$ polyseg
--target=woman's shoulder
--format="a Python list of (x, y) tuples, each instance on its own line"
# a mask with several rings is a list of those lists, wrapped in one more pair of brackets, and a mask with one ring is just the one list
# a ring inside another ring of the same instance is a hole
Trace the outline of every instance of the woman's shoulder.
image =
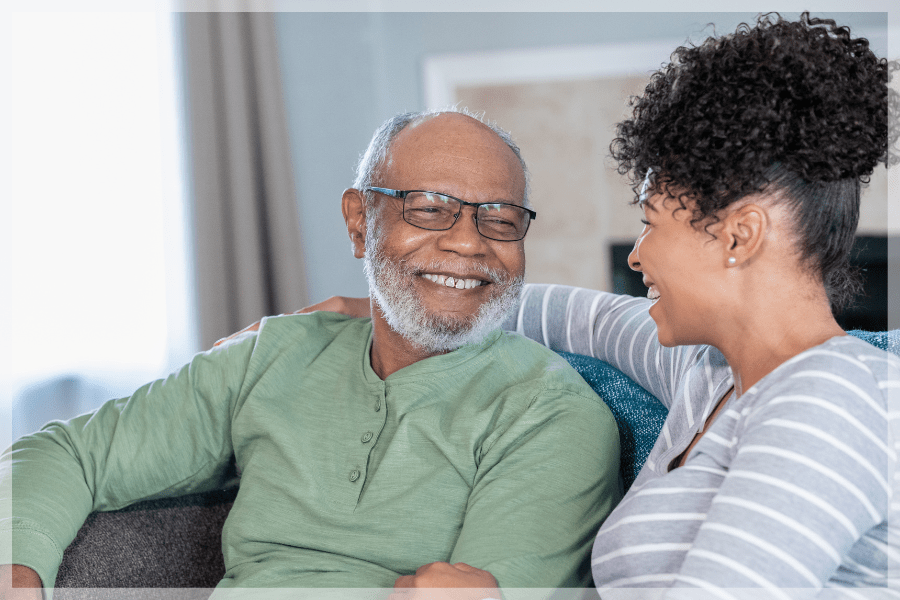
[(900, 357), (882, 348), (888, 341), (887, 336), (895, 332), (887, 332), (879, 335), (885, 338), (861, 338), (854, 335), (835, 336), (821, 344), (806, 351), (786, 363), (789, 371), (795, 371), (812, 368), (825, 369), (831, 368), (833, 375), (848, 378), (859, 378), (865, 380), (873, 378), (877, 381), (885, 381), (900, 377)]
[(891, 390), (900, 388), (900, 358), (868, 342), (850, 335), (834, 337), (797, 355), (784, 363), (748, 391), (748, 395), (755, 396), (760, 400), (774, 396), (800, 396), (819, 397), (830, 404), (860, 407), (867, 405), (880, 413), (886, 410)]

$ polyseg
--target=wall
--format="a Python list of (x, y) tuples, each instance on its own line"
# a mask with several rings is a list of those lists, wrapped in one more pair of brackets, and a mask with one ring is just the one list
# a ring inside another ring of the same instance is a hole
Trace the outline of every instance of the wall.
[[(755, 13), (281, 13), (276, 16), (288, 118), (299, 200), (301, 224), (311, 299), (316, 302), (334, 294), (365, 295), (367, 291), (360, 262), (352, 258), (339, 207), (341, 191), (352, 183), (355, 163), (378, 124), (396, 112), (425, 108), (422, 68), (425, 58), (439, 54), (491, 52), (502, 50), (621, 43), (671, 41), (672, 48), (691, 37), (702, 39), (711, 33), (733, 31), (738, 23), (755, 19)], [(839, 13), (836, 20), (861, 32), (885, 30), (886, 13)]]

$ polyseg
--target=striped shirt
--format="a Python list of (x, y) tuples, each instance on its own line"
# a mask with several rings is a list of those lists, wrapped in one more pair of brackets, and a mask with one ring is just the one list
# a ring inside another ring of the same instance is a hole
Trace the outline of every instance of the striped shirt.
[[(591, 564), (597, 588), (647, 587), (704, 588), (715, 598), (730, 598), (727, 588), (766, 588), (768, 598), (814, 597), (822, 587), (882, 587), (899, 576), (900, 495), (892, 502), (897, 485), (896, 448), (900, 386), (900, 359), (851, 336), (837, 336), (786, 361), (739, 397), (732, 394), (714, 422), (690, 453), (683, 467), (669, 471), (669, 464), (683, 452), (733, 383), (732, 373), (720, 351), (708, 346), (663, 347), (658, 342), (655, 324), (648, 314), (650, 300), (563, 286), (528, 285), (518, 311), (505, 325), (556, 350), (590, 355), (611, 363), (656, 396), (670, 411), (659, 438), (630, 491), (600, 529), (594, 546)], [(665, 597), (681, 597), (676, 589)]]

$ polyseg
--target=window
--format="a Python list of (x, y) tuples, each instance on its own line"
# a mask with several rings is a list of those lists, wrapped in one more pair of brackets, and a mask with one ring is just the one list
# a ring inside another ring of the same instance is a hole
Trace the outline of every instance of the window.
[(2, 307), (7, 325), (2, 361), (6, 370), (0, 377), (0, 421), (11, 422), (14, 437), (33, 430), (50, 418), (69, 418), (109, 398), (123, 396), (187, 361), (196, 347), (184, 197), (174, 15), (168, 12), (120, 12), (28, 13), (8, 13), (11, 51), (9, 100), (8, 203), (0, 220), (0, 236), (4, 241), (0, 274), (9, 287)]

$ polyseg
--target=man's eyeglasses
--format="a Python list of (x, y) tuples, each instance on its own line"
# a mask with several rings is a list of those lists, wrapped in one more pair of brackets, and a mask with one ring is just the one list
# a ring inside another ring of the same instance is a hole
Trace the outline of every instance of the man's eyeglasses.
[(517, 241), (524, 238), (531, 221), (536, 218), (536, 212), (517, 205), (497, 202), (489, 203), (472, 203), (448, 195), (430, 191), (414, 190), (401, 191), (378, 187), (369, 187), (368, 190), (403, 200), (403, 217), (406, 222), (422, 229), (439, 231), (451, 229), (461, 213), (462, 205), (475, 207), (475, 221), (477, 231), (486, 238), (498, 241)]

